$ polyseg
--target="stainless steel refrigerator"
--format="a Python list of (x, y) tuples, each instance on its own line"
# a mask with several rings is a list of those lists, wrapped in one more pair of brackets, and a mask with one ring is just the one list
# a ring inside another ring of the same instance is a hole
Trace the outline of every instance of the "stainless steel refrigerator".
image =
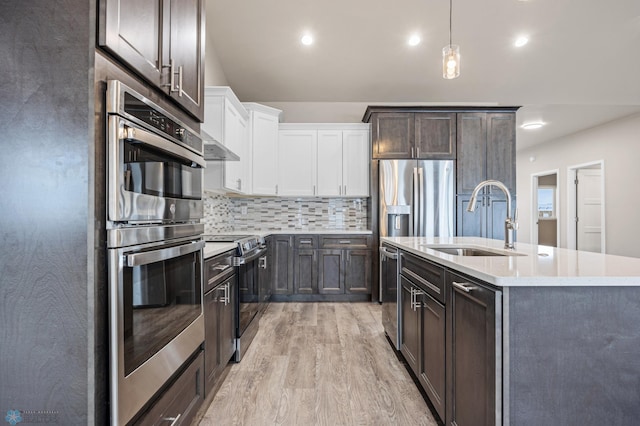
[(455, 200), (454, 185), (454, 160), (381, 160), (379, 164), (379, 236), (425, 236), (450, 237), (454, 236), (455, 212), (454, 204)]
[[(379, 215), (379, 236), (428, 236), (449, 237), (454, 236), (454, 203), (455, 199), (454, 188), (454, 160), (381, 160), (379, 164), (379, 198), (380, 202)], [(400, 311), (402, 304), (399, 283), (399, 255), (391, 246), (384, 247), (381, 243), (380, 252), (380, 268), (379, 299), (382, 303), (382, 322), (386, 333), (398, 351), (401, 347), (401, 333), (402, 323)]]

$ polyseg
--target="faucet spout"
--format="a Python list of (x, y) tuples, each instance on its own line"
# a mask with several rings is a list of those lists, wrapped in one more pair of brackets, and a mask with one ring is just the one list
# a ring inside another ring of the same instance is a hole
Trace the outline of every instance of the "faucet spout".
[(514, 232), (518, 227), (516, 218), (511, 218), (511, 194), (507, 187), (501, 182), (497, 180), (486, 180), (479, 183), (473, 190), (467, 209), (468, 212), (474, 212), (476, 207), (478, 195), (483, 188), (487, 186), (494, 186), (501, 190), (505, 194), (507, 201), (507, 210), (505, 222), (505, 249), (514, 249)]

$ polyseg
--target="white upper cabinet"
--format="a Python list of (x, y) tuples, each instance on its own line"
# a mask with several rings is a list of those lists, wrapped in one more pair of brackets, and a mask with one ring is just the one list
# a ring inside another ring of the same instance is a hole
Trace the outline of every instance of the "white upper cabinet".
[(251, 193), (251, 164), (249, 152), (249, 133), (248, 122), (249, 116), (247, 111), (229, 87), (225, 86), (205, 87), (205, 110), (204, 115), (205, 119), (200, 128), (240, 157), (240, 161), (209, 161), (205, 170), (205, 189), (214, 190), (221, 190), (246, 194)]
[(370, 147), (370, 133), (368, 129), (365, 130), (344, 130), (342, 133), (342, 155), (343, 161), (342, 168), (342, 181), (343, 187), (341, 195), (345, 196), (354, 197), (359, 196), (368, 197), (370, 193), (369, 177), (370, 175), (370, 160), (371, 156)]
[(318, 188), (317, 195), (322, 196), (343, 196), (343, 135), (341, 130), (318, 130), (317, 163), (317, 182)]
[(323, 129), (318, 130), (317, 178), (318, 196), (369, 197), (369, 177), (370, 169), (369, 130), (368, 125), (350, 124), (346, 125), (334, 124), (325, 124), (321, 126), (332, 126), (338, 128), (329, 130)]
[(277, 195), (282, 196), (315, 196), (317, 190), (316, 185), (317, 173), (316, 175), (317, 135), (317, 130), (282, 130), (282, 125), (279, 132), (278, 147), (278, 188)]
[(277, 195), (278, 173), (278, 137), (280, 110), (255, 103), (242, 103), (249, 112), (249, 144), (251, 160), (250, 174), (252, 183), (252, 193), (256, 195)]

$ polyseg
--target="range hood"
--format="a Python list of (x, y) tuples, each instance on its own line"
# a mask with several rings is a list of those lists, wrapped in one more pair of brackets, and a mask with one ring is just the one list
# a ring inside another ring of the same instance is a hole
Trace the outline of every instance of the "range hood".
[(200, 134), (201, 134), (204, 144), (204, 159), (207, 161), (239, 161), (240, 157), (236, 154), (230, 150), (221, 143), (216, 140), (210, 135), (204, 131), (201, 130)]

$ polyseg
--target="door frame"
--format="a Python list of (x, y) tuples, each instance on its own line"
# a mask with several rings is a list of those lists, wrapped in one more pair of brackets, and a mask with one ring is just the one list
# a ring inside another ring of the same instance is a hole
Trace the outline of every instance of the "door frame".
[(557, 247), (560, 247), (561, 226), (560, 215), (560, 187), (559, 183), (560, 175), (560, 169), (555, 169), (551, 170), (531, 174), (532, 189), (531, 192), (531, 230), (530, 228), (531, 236), (531, 244), (538, 245), (538, 195), (537, 197), (539, 185), (538, 182), (540, 176), (546, 176), (554, 174), (556, 175), (556, 192), (555, 196), (556, 222), (556, 235)]
[(566, 218), (567, 224), (566, 228), (567, 248), (576, 250), (576, 233), (575, 220), (577, 211), (576, 200), (576, 194), (575, 181), (578, 169), (593, 169), (597, 164), (601, 172), (601, 196), (602, 200), (601, 207), (601, 253), (606, 253), (606, 224), (605, 207), (606, 203), (605, 182), (605, 164), (604, 159), (590, 162), (583, 163), (567, 167), (567, 213)]

